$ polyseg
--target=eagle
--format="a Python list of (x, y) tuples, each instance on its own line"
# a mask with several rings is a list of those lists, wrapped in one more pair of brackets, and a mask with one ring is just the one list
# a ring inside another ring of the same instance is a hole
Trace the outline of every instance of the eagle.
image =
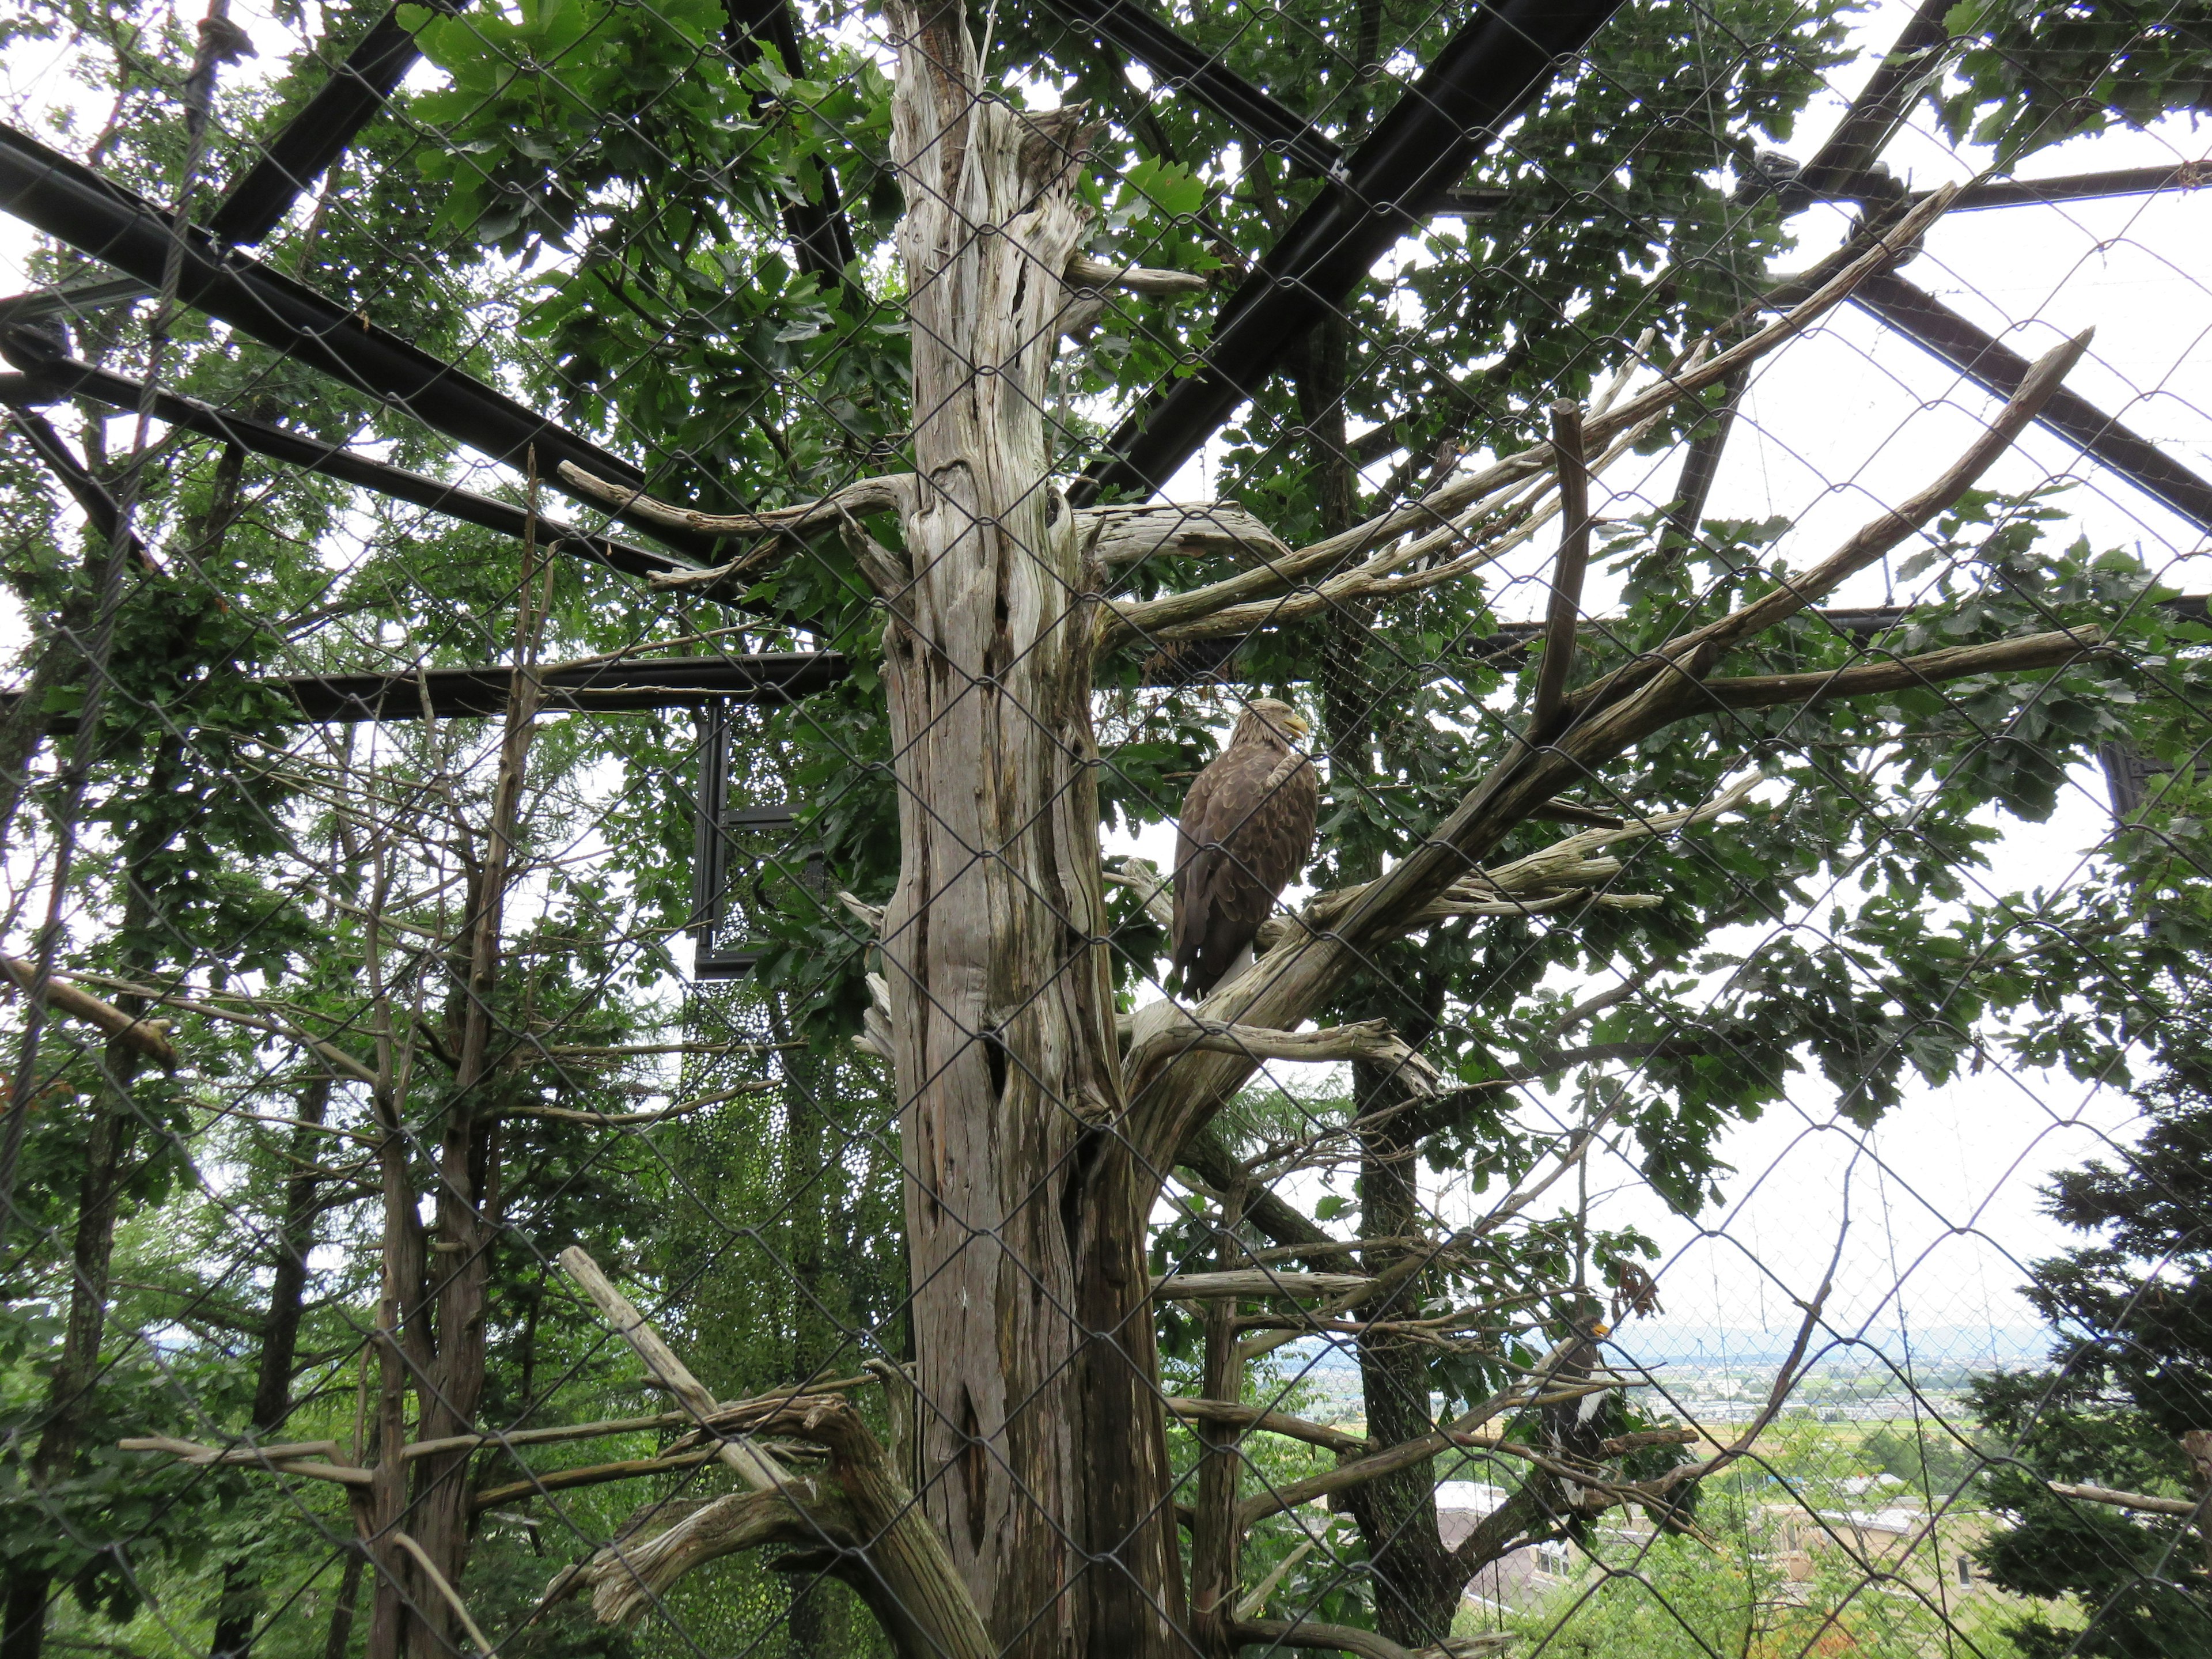
[(1318, 810), (1319, 782), (1313, 763), (1292, 745), (1311, 731), (1306, 720), (1281, 701), (1262, 697), (1249, 703), (1234, 727), (1228, 746), (1193, 781), (1179, 828), (1173, 895), (1173, 959), (1188, 995), (1201, 997), (1249, 960), (1253, 939), (1284, 889), (1303, 868), (1310, 854)]

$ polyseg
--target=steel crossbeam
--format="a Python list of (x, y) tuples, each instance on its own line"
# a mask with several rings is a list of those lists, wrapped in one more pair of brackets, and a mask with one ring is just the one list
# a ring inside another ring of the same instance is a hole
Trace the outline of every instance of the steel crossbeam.
[[(637, 659), (539, 670), (544, 712), (599, 714), (671, 708), (718, 708), (730, 702), (770, 706), (792, 702), (843, 680), (850, 672), (849, 659), (838, 653), (792, 653)], [(385, 673), (369, 672), (266, 677), (252, 684), (280, 692), (295, 705), (301, 723), (340, 723), (500, 716), (508, 706), (516, 671), (508, 665), (489, 665)], [(52, 725), (55, 732), (74, 729), (74, 716), (64, 716)], [(0, 712), (11, 708), (18, 693), (0, 693)]]
[[(857, 254), (849, 222), (844, 211), (836, 172), (826, 157), (817, 157), (822, 193), (819, 200), (803, 199), (784, 203), (781, 214), (800, 267), (826, 284), (842, 284)], [(733, 58), (744, 62), (759, 51), (763, 42), (774, 47), (784, 72), (797, 79), (805, 76), (805, 65), (789, 0), (726, 0), (728, 47)]]
[(1069, 492), (1079, 505), (1110, 489), (1146, 494), (1163, 484), (1242, 404), (1258, 392), (1289, 349), (1329, 312), (1341, 307), (1378, 258), (1458, 184), (1486, 143), (1549, 82), (1560, 58), (1579, 52), (1618, 8), (1620, 0), (1504, 0), (1479, 9), (1350, 158), (1342, 182), (1325, 189), (1224, 305), (1199, 368), (1129, 417), (1109, 441), (1110, 462)]
[[(301, 109), (262, 146), (260, 156), (228, 187), (207, 228), (217, 240), (235, 245), (258, 244), (283, 221), (300, 196), (337, 161), (422, 55), (413, 32), (399, 21), (399, 8), (394, 5), (360, 40)], [(434, 8), (440, 0), (422, 0)]]
[[(0, 210), (149, 285), (159, 284), (173, 246), (179, 256), (179, 301), (409, 414), (425, 425), (497, 462), (521, 469), (534, 449), (538, 474), (551, 486), (587, 501), (560, 479), (558, 467), (567, 461), (618, 484), (643, 489), (646, 477), (637, 467), (530, 410), (505, 393), (293, 280), (238, 253), (222, 251), (197, 226), (174, 231), (170, 215), (15, 129), (0, 125)], [(695, 554), (710, 554), (714, 544), (617, 509), (616, 515)]]
[[(581, 531), (541, 514), (533, 530), (523, 507), (353, 453), (341, 447), (177, 394), (155, 391), (150, 410), (161, 422), (517, 539), (529, 534), (574, 556), (637, 575), (690, 568), (688, 562), (668, 554)], [(40, 355), (24, 349), (35, 343), (0, 321), (0, 354), (25, 371), (15, 385), (0, 385), (0, 402), (27, 407), (81, 396), (125, 410), (137, 410), (147, 391), (142, 383), (70, 358)]]
[[(2030, 368), (2027, 360), (1917, 286), (1894, 273), (1870, 277), (1854, 290), (1850, 299), (1999, 398), (2010, 398)], [(2061, 386), (2040, 410), (2039, 421), (2202, 529), (2212, 532), (2212, 483), (2081, 397)]]
[(1339, 177), (1345, 162), (1341, 148), (1304, 118), (1165, 26), (1133, 0), (1047, 0), (1063, 19), (1092, 32), (1151, 70), (1170, 91), (1183, 94), (1223, 118), (1264, 147), (1285, 156), (1303, 173), (1327, 178)]

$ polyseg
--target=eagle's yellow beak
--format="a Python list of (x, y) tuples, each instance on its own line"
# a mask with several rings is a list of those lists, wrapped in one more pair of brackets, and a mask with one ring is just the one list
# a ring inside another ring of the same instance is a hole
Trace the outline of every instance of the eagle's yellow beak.
[(1301, 714), (1292, 713), (1286, 717), (1283, 723), (1293, 738), (1302, 741), (1310, 737), (1312, 730), (1310, 722)]

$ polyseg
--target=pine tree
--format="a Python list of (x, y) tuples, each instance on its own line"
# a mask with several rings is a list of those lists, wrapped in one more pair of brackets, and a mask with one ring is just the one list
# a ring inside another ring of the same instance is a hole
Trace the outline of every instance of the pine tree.
[(2166, 1072), (2139, 1096), (2149, 1121), (2138, 1144), (2122, 1157), (2061, 1173), (2048, 1189), (2048, 1213), (2095, 1240), (2034, 1264), (2025, 1295), (2060, 1334), (2047, 1367), (1982, 1376), (1971, 1390), (1977, 1415), (2012, 1452), (1984, 1477), (1990, 1498), (2015, 1519), (1976, 1552), (1983, 1570), (2002, 1588), (2045, 1600), (2075, 1597), (2079, 1616), (2041, 1608), (2015, 1622), (2012, 1634), (2025, 1653), (2128, 1656), (2212, 1652), (2212, 1533), (2204, 1519), (2087, 1501), (2062, 1489), (2078, 1486), (2194, 1503), (2206, 1490), (2181, 1439), (2212, 1426), (2212, 1042), (2201, 1029), (2167, 1053)]

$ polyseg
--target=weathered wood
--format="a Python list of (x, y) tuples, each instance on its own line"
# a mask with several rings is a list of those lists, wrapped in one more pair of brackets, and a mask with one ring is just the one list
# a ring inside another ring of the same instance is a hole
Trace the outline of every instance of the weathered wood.
[(1355, 1656), (1357, 1659), (1469, 1659), (1501, 1651), (1518, 1638), (1513, 1632), (1490, 1632), (1471, 1637), (1450, 1638), (1437, 1646), (1418, 1650), (1409, 1649), (1377, 1632), (1310, 1620), (1247, 1620), (1238, 1621), (1234, 1631), (1238, 1642), (1262, 1645), (1334, 1650)]
[(1224, 1423), (1292, 1438), (1347, 1455), (1364, 1455), (1372, 1449), (1370, 1443), (1362, 1437), (1274, 1411), (1217, 1400), (1187, 1396), (1168, 1396), (1165, 1402), (1170, 1413), (1184, 1420)]
[(1310, 1063), (1363, 1060), (1405, 1068), (1418, 1091), (1425, 1091), (1434, 1080), (1434, 1072), (1381, 1018), (1300, 1032), (1200, 1019), (1170, 1001), (1146, 1005), (1133, 1024), (1126, 1064), (1133, 1073), (1168, 1053), (1199, 1051), (1242, 1054), (1255, 1060), (1279, 1060)]
[(1571, 705), (1578, 713), (1615, 701), (1657, 676), (1662, 664), (1714, 654), (1763, 632), (1824, 597), (1852, 575), (1866, 568), (1952, 506), (2013, 444), (2060, 387), (2066, 375), (2087, 350), (2094, 329), (2061, 343), (2036, 362), (2000, 414), (1944, 472), (1902, 503), (1865, 524), (1824, 561), (1804, 573), (1785, 575), (1778, 587), (1717, 621), (1671, 639), (1651, 655), (1623, 667), (1575, 696)]
[(689, 1469), (719, 1458), (719, 1446), (697, 1449), (670, 1456), (635, 1459), (533, 1474), (530, 1478), (477, 1491), (471, 1495), (471, 1508), (477, 1512), (551, 1492)]
[[(1553, 744), (1536, 752), (1518, 752), (1496, 767), (1406, 859), (1360, 891), (1328, 934), (1292, 937), (1231, 985), (1218, 989), (1200, 1011), (1203, 1018), (1277, 1028), (1294, 1027), (1323, 1005), (1373, 949), (1417, 926), (1421, 914), (1488, 857), (1542, 802), (1583, 781), (1645, 737), (1713, 704), (1707, 676), (1726, 647), (1812, 604), (1843, 577), (1941, 513), (2013, 442), (2078, 355), (2082, 343), (2070, 340), (2049, 355), (1989, 428), (1936, 483), (1854, 537), (1838, 555), (1733, 614), (1570, 700), (1576, 717)], [(1255, 1062), (1241, 1055), (1186, 1053), (1128, 1079), (1133, 1129), (1147, 1150), (1147, 1168), (1171, 1166), (1187, 1135), (1249, 1078)]]
[[(1517, 453), (1443, 484), (1416, 502), (1391, 510), (1260, 569), (1146, 604), (1104, 611), (1098, 619), (1101, 646), (1109, 647), (1139, 628), (1148, 637), (1237, 604), (1281, 592), (1408, 534), (1441, 530), (1472, 506), (1547, 471), (1553, 461), (1546, 444)], [(1932, 193), (1896, 226), (1885, 230), (1789, 312), (1718, 356), (1686, 362), (1650, 389), (1589, 419), (1583, 433), (1586, 446), (1603, 445), (1740, 370), (1789, 341), (1844, 300), (1855, 287), (1889, 265), (1948, 209), (1957, 188), (1947, 185)]]
[[(621, 1338), (630, 1346), (653, 1374), (703, 1424), (718, 1412), (718, 1403), (634, 1306), (611, 1283), (581, 1246), (571, 1246), (562, 1251), (558, 1260)], [(741, 1433), (720, 1442), (719, 1459), (750, 1486), (761, 1491), (779, 1491), (789, 1478), (768, 1454), (750, 1444)]]
[(338, 1448), (335, 1441), (261, 1447), (217, 1448), (174, 1438), (157, 1436), (130, 1437), (117, 1442), (119, 1450), (167, 1452), (185, 1463), (198, 1466), (245, 1467), (366, 1488), (374, 1478), (369, 1470), (319, 1459), (336, 1455)]
[(1211, 279), (1200, 274), (1132, 264), (1116, 264), (1088, 254), (1079, 254), (1069, 261), (1066, 274), (1070, 288), (1075, 290), (1120, 288), (1133, 292), (1164, 296), (1206, 291), (1212, 284)]
[(842, 1395), (800, 1395), (763, 1398), (724, 1413), (730, 1428), (750, 1436), (772, 1434), (809, 1442), (829, 1452), (831, 1478), (824, 1481), (787, 1480), (775, 1490), (741, 1492), (699, 1507), (651, 1537), (625, 1532), (574, 1575), (563, 1574), (547, 1592), (550, 1598), (580, 1583), (594, 1588), (594, 1610), (605, 1622), (626, 1622), (643, 1611), (685, 1571), (736, 1551), (775, 1541), (839, 1552), (841, 1577), (866, 1599), (902, 1659), (997, 1659), (995, 1647), (945, 1544), (850, 1402)]
[(40, 986), (33, 966), (14, 957), (0, 953), (0, 970), (27, 994), (34, 992), (49, 1007), (88, 1023), (111, 1039), (118, 1041), (167, 1069), (174, 1070), (179, 1059), (167, 1036), (167, 1022), (150, 1021), (129, 1013), (54, 975)]
[(2051, 1482), (2046, 1488), (2057, 1497), (2144, 1512), (2183, 1517), (2196, 1517), (2205, 1507), (2203, 1501), (2130, 1492), (2087, 1485)]
[(986, 90), (959, 7), (892, 0), (889, 32), (899, 48), (891, 149), (908, 206), (898, 236), (911, 329), (915, 499), (902, 527), (914, 579), (886, 621), (884, 663), (900, 811), (901, 873), (884, 920), (882, 949), (902, 1128), (925, 1505), (1007, 1659), (1163, 1659), (1181, 1653), (1182, 1595), (1142, 1244), (1149, 1188), (1116, 1125), (1122, 1099), (1101, 873), (1091, 694), (1097, 566), (1086, 570), (1073, 514), (1048, 476), (1047, 376), (1086, 217), (1077, 188), (1085, 138), (1080, 110), (1024, 114)]
[(1110, 573), (1159, 556), (1230, 556), (1256, 563), (1287, 556), (1291, 550), (1270, 528), (1236, 502), (1214, 501), (1104, 507), (1079, 510), (1075, 516), (1079, 542)]
[(1243, 1268), (1212, 1272), (1185, 1273), (1155, 1277), (1155, 1294), (1164, 1300), (1206, 1300), (1338, 1297), (1365, 1290), (1374, 1282), (1369, 1274), (1316, 1272), (1276, 1272), (1263, 1268)]

